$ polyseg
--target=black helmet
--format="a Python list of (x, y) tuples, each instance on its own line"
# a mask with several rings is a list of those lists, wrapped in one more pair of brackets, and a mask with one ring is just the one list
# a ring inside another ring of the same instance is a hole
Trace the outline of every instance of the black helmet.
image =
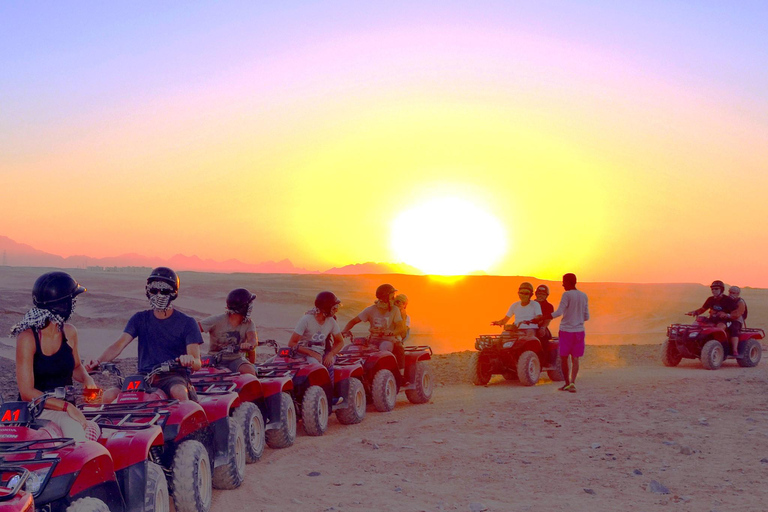
[(228, 295), (226, 301), (227, 309), (243, 316), (247, 316), (249, 307), (250, 304), (255, 300), (256, 296), (246, 289), (242, 288), (231, 290)]
[(148, 284), (154, 281), (160, 281), (165, 282), (173, 286), (174, 292), (178, 293), (180, 284), (180, 281), (176, 273), (171, 269), (167, 267), (158, 267), (152, 270), (152, 271), (147, 279), (147, 284)]
[(36, 280), (33, 286), (33, 302), (35, 306), (41, 309), (45, 309), (66, 319), (68, 319), (72, 311), (72, 300), (78, 295), (86, 291), (86, 289), (78, 284), (69, 274), (59, 271), (44, 273)]
[(722, 280), (716, 280), (711, 283), (710, 288), (720, 288), (722, 292), (723, 291), (725, 290), (725, 286)]
[(391, 294), (397, 291), (395, 287), (390, 284), (381, 284), (376, 290), (376, 295), (377, 299), (384, 301), (388, 300)]
[(332, 310), (334, 306), (341, 304), (341, 302), (335, 295), (335, 294), (329, 291), (324, 291), (319, 293), (316, 297), (315, 302), (315, 307), (321, 311), (327, 318), (333, 315)]

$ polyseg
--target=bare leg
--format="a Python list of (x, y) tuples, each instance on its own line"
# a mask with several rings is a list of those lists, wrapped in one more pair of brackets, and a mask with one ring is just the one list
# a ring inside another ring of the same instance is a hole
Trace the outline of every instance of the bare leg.
[(570, 356), (565, 356), (561, 357), (561, 366), (563, 375), (565, 380), (565, 384), (566, 386), (570, 384), (571, 384), (570, 376), (570, 372), (568, 362), (568, 357)]
[(572, 372), (571, 383), (575, 384), (575, 382), (579, 369), (579, 357), (572, 356)]
[(238, 372), (242, 374), (245, 374), (256, 375), (255, 369), (253, 365), (244, 363), (238, 367)]
[(739, 337), (732, 337), (731, 340), (732, 345), (733, 349), (732, 353), (733, 357), (738, 357), (739, 353), (738, 351)]
[(102, 396), (102, 403), (106, 404), (111, 403), (116, 399), (120, 392), (120, 389), (116, 387), (105, 389)]
[(174, 384), (171, 388), (171, 398), (179, 400), (188, 400), (189, 398), (188, 390), (186, 386), (181, 384)]

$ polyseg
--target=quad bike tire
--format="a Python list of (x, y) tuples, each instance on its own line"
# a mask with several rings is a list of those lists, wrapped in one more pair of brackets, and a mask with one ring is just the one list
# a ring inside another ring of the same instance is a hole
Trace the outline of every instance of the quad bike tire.
[(762, 346), (760, 342), (753, 338), (754, 339), (749, 339), (744, 343), (743, 356), (737, 360), (740, 367), (756, 367), (760, 361), (762, 352)]
[(327, 397), (324, 389), (320, 386), (312, 385), (305, 392), (302, 404), (302, 417), (304, 429), (307, 434), (311, 436), (322, 436), (328, 428), (329, 408)]
[(228, 449), (227, 454), (227, 460), (225, 464), (214, 468), (212, 484), (215, 489), (234, 489), (239, 487), (245, 478), (246, 450), (245, 438), (241, 424), (233, 417), (229, 417), (227, 420), (229, 430), (227, 444)]
[(109, 512), (109, 508), (106, 503), (99, 499), (91, 497), (84, 497), (86, 498), (81, 498), (73, 502), (67, 507), (66, 512)]
[(167, 480), (161, 466), (148, 460), (147, 465), (147, 474), (145, 491), (144, 496), (144, 512), (170, 512), (170, 498)]
[(538, 382), (541, 371), (541, 366), (538, 355), (535, 352), (528, 350), (519, 355), (517, 366), (517, 375), (522, 385), (527, 386), (533, 386)]
[(704, 368), (710, 370), (716, 370), (722, 365), (724, 358), (724, 350), (722, 344), (718, 341), (713, 339), (706, 342), (702, 348), (700, 358)]
[(671, 340), (667, 339), (662, 343), (661, 350), (661, 356), (662, 362), (665, 366), (669, 367), (673, 367), (678, 366), (682, 359), (682, 356), (677, 349), (674, 343)]
[(557, 361), (556, 369), (552, 370), (546, 370), (547, 375), (552, 382), (563, 382), (565, 379), (560, 361)]
[(297, 431), (297, 418), (295, 405), (290, 395), (285, 392), (280, 392), (280, 409), (281, 427), (278, 429), (271, 429), (265, 432), (265, 439), (268, 446), (273, 449), (286, 448), (292, 446), (295, 440)]
[(336, 410), (336, 415), (339, 422), (346, 425), (355, 424), (360, 423), (365, 418), (367, 403), (366, 396), (364, 387), (361, 381), (356, 378), (350, 378), (348, 392), (344, 399), (347, 404), (346, 407)]
[(386, 412), (391, 411), (395, 407), (397, 392), (397, 384), (393, 373), (387, 369), (381, 369), (375, 375), (372, 384), (372, 396), (374, 405), (377, 411), (382, 412)]
[(434, 387), (434, 378), (429, 364), (424, 361), (417, 361), (415, 368), (414, 377), (413, 381), (414, 389), (407, 389), (405, 392), (407, 399), (414, 404), (420, 404), (427, 403), (431, 399)]
[(172, 466), (172, 494), (176, 512), (209, 512), (211, 508), (212, 496), (212, 486), (211, 463), (208, 452), (200, 441), (189, 439), (179, 444), (174, 455)]
[(469, 369), (470, 379), (474, 385), (481, 386), (487, 385), (493, 375), (486, 370), (480, 361), (480, 353), (476, 352), (471, 355)]
[(265, 426), (263, 417), (259, 408), (253, 403), (248, 402), (240, 405), (235, 411), (233, 417), (242, 428), (244, 433), (245, 445), (246, 463), (250, 464), (258, 461), (262, 457), (265, 447)]

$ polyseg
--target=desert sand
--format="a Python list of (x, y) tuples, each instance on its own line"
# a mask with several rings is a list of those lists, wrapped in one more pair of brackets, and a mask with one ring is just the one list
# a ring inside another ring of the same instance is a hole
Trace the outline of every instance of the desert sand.
[[(486, 388), (469, 384), (466, 370), (476, 334), (493, 331), (486, 323), (505, 311), (519, 278), (475, 277), (462, 282), (443, 283), (416, 276), (342, 276), (230, 275), (184, 273), (178, 308), (197, 317), (221, 312), (227, 291), (245, 285), (259, 296), (255, 316), (261, 339), (274, 338), (284, 343), (297, 320), (320, 289), (332, 289), (345, 301), (340, 320), (344, 322), (369, 303), (374, 286), (388, 280), (410, 296), (416, 342), (434, 347), (432, 364), (437, 384), (431, 403), (413, 406), (401, 395), (394, 411), (380, 414), (370, 407), (362, 424), (344, 427), (332, 417), (328, 432), (320, 438), (300, 434), (292, 448), (266, 451), (261, 461), (247, 467), (246, 483), (235, 491), (215, 491), (213, 510), (314, 511), (482, 511), (571, 510), (628, 511), (667, 510), (768, 511), (764, 481), (768, 475), (768, 362), (749, 370), (728, 360), (719, 371), (705, 371), (698, 361), (685, 360), (675, 369), (660, 364), (659, 349), (666, 324), (685, 320), (679, 313), (699, 306), (709, 291), (701, 285), (628, 285), (587, 283), (580, 287), (590, 295), (593, 319), (588, 324), (587, 349), (575, 394), (561, 392), (545, 377), (533, 388), (495, 377)], [(143, 292), (144, 272), (111, 274), (72, 270), (72, 274), (90, 290), (79, 302), (73, 321), (80, 332), (82, 357), (95, 356), (118, 336), (131, 313), (145, 307)], [(0, 267), (0, 328), (5, 334), (30, 305), (30, 286), (43, 270)], [(12, 338), (0, 338), (0, 385), (6, 399), (16, 395)], [(764, 327), (766, 291), (747, 289), (743, 294), (750, 304), (750, 327)], [(561, 289), (553, 285), (551, 300), (556, 305)], [(133, 345), (123, 355), (136, 356)]]

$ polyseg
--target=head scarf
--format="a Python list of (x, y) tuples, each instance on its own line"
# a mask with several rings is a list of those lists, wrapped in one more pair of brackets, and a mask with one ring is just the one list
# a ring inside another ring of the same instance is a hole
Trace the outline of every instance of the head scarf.
[[(11, 327), (11, 336), (17, 336), (22, 332), (28, 329), (33, 328), (38, 330), (43, 328), (50, 322), (57, 324), (63, 329), (63, 325), (66, 320), (60, 316), (55, 314), (48, 310), (36, 307), (32, 307), (25, 315), (20, 322)], [(72, 310), (74, 312), (74, 300)]]

